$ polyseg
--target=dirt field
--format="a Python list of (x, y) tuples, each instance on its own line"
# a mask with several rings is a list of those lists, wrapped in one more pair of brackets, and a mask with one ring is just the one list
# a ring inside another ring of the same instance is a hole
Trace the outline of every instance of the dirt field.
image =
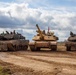
[[(0, 65), (3, 65), (1, 66), (6, 67), (10, 69), (11, 71), (10, 75), (76, 75), (76, 53), (75, 51), (67, 52), (64, 50), (64, 52), (62, 48), (62, 51), (53, 52), (48, 50), (49, 51), (44, 50), (43, 52), (43, 50), (39, 52), (24, 51), (10, 52), (0, 52)], [(61, 45), (59, 48), (61, 49)]]
[[(26, 75), (30, 73), (30, 75), (76, 75), (76, 53), (74, 52), (51, 52), (47, 51), (49, 52), (43, 51), (45, 52), (41, 51), (43, 52), (32, 52), (20, 51), (18, 52), (4, 52), (6, 53), (2, 52), (0, 54), (0, 60), (5, 63), (6, 62), (5, 66), (9, 66), (9, 64), (12, 64), (13, 70), (15, 65), (16, 66), (17, 66), (18, 70), (19, 70), (20, 67), (20, 71), (17, 71), (20, 75)], [(18, 73), (14, 74), (14, 75), (18, 75), (16, 74)]]

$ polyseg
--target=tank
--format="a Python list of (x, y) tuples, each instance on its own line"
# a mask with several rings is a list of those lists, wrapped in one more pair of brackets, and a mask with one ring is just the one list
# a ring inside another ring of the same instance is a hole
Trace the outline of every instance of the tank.
[(72, 32), (70, 32), (70, 35), (65, 43), (66, 49), (67, 51), (76, 50), (76, 34), (75, 34)]
[(52, 51), (56, 51), (57, 49), (57, 43), (58, 37), (54, 35), (54, 32), (49, 32), (49, 28), (46, 34), (45, 30), (42, 31), (42, 29), (41, 31), (39, 27), (37, 23), (36, 26), (38, 30), (36, 31), (37, 33), (38, 34), (34, 36), (32, 40), (34, 41), (32, 42), (30, 42), (29, 45), (31, 50), (34, 51), (40, 51), (41, 48), (48, 48), (52, 50)]
[(27, 39), (19, 33), (16, 33), (14, 29), (14, 31), (9, 33), (7, 30), (5, 34), (4, 32), (0, 34), (0, 51), (12, 51), (23, 50), (27, 50), (29, 42), (29, 40), (25, 40)]

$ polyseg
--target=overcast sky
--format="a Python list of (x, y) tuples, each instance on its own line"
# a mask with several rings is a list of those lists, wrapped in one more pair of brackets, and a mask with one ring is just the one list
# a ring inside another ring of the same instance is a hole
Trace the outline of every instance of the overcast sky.
[(35, 34), (36, 36), (36, 32), (35, 32), (37, 28), (36, 27), (36, 26), (34, 25), (39, 24), (39, 25), (42, 30), (46, 29), (45, 30), (49, 29), (47, 28), (50, 27), (50, 31), (56, 32), (55, 33), (55, 35), (58, 36), (60, 41), (62, 41), (66, 40), (69, 36), (70, 31), (74, 31), (72, 32), (76, 33), (76, 0), (0, 0), (0, 33), (7, 30), (9, 31), (13, 31), (14, 29), (19, 32), (23, 34), (27, 39), (32, 40), (32, 38)]

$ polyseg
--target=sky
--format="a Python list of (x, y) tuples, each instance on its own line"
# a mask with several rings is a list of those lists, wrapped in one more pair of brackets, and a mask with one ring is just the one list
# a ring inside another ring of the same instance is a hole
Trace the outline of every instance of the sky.
[(7, 30), (10, 31), (16, 30), (16, 32), (18, 32), (25, 36), (26, 38), (27, 39), (32, 40), (33, 36), (36, 35), (36, 29), (37, 31), (36, 24), (40, 25), (39, 26), (42, 30), (46, 30), (47, 31), (49, 26), (50, 30), (50, 31), (54, 32), (56, 36), (60, 37), (59, 38), (59, 41), (65, 41), (70, 35), (70, 31), (74, 32), (75, 34), (76, 30), (76, 0), (0, 0), (0, 33), (2, 33), (2, 32)]

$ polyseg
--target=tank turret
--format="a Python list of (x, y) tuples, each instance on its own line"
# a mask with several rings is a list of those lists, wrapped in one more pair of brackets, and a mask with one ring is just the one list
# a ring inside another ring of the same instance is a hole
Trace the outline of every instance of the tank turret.
[(5, 33), (1, 33), (0, 36), (1, 37), (3, 38), (1, 39), (0, 40), (4, 39), (2, 40), (16, 40), (20, 39), (24, 39), (26, 38), (19, 33), (16, 33), (15, 30), (12, 32), (5, 31), (7, 32)]
[(42, 40), (45, 41), (54, 41), (58, 40), (58, 37), (54, 35), (54, 32), (48, 32), (46, 33), (44, 29), (42, 32), (42, 29), (41, 31), (39, 27), (37, 23), (36, 26), (38, 30), (35, 32), (39, 33), (35, 36), (33, 38), (34, 41), (38, 40), (39, 42), (39, 40), (42, 41)]

